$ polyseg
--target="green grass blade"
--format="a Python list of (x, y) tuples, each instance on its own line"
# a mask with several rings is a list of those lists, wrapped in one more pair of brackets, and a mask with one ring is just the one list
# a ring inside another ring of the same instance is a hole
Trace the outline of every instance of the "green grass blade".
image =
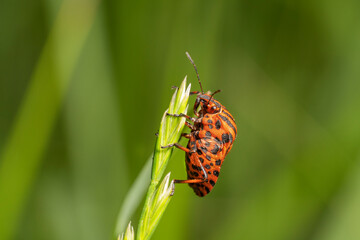
[[(2, 152), (0, 170), (0, 239), (11, 239), (13, 235), (26, 198), (30, 190), (40, 164), (42, 155), (45, 149), (63, 99), (70, 78), (75, 66), (83, 44), (92, 24), (96, 11), (98, 5), (98, 1), (89, 1), (81, 3), (68, 0), (63, 2), (62, 6), (53, 27), (32, 77), (24, 99), (15, 123)], [(79, 12), (82, 12), (83, 16), (79, 19)], [(77, 24), (68, 24), (68, 22), (72, 22)]]
[[(160, 125), (158, 137), (156, 141), (155, 148), (152, 160), (151, 177), (151, 181), (147, 193), (145, 202), (139, 223), (136, 239), (145, 240), (150, 238), (159, 222), (171, 198), (174, 188), (174, 183), (170, 179), (170, 173), (167, 174), (162, 181), (158, 187), (158, 185), (172, 153), (173, 148), (162, 148), (162, 147), (179, 141), (185, 122), (185, 118), (181, 118), (172, 116), (167, 116), (166, 113), (173, 113), (178, 114), (187, 112), (187, 102), (188, 102), (191, 84), (186, 88), (186, 76), (178, 90), (177, 88), (174, 93), (168, 109), (165, 112), (162, 118)], [(124, 239), (124, 234), (119, 235), (119, 231), (121, 231), (124, 226), (124, 222), (129, 215), (140, 200), (140, 194), (143, 184), (147, 180), (143, 178), (146, 176), (146, 171), (150, 170), (146, 164), (125, 200), (124, 205), (119, 215), (116, 232), (120, 239)], [(131, 203), (132, 200), (136, 203)]]
[(137, 239), (142, 240), (149, 239), (154, 231), (170, 199), (170, 192), (173, 187), (173, 183), (169, 184), (169, 179), (170, 173), (165, 177), (159, 187), (157, 189), (157, 186), (164, 172), (173, 150), (173, 148), (162, 148), (162, 147), (179, 141), (185, 122), (185, 118), (167, 116), (166, 113), (180, 114), (181, 113), (187, 113), (187, 106), (191, 85), (190, 83), (186, 88), (186, 82), (187, 78), (185, 77), (180, 87), (174, 93), (168, 109), (165, 112), (160, 124), (159, 135), (155, 145), (151, 181), (147, 194), (141, 217), (139, 223), (137, 234)]
[(130, 189), (125, 198), (117, 219), (116, 227), (115, 232), (115, 236), (118, 236), (121, 232), (125, 230), (126, 225), (132, 215), (139, 205), (145, 194), (150, 182), (150, 176), (152, 161), (152, 156), (146, 162)]

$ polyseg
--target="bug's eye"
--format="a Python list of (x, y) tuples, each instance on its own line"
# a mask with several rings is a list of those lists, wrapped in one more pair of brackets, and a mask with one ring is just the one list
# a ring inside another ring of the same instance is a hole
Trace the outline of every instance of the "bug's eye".
[(216, 110), (216, 106), (213, 106), (212, 109), (215, 110)]

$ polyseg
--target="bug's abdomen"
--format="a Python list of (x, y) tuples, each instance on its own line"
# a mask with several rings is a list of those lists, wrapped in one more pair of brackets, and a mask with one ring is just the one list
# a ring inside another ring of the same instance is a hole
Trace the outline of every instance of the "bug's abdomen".
[(201, 165), (202, 165), (207, 174), (208, 181), (194, 184), (192, 183), (188, 185), (193, 188), (195, 192), (198, 196), (205, 196), (210, 192), (216, 183), (219, 176), (221, 167), (226, 156), (228, 154), (232, 147), (237, 134), (237, 128), (233, 117), (224, 107), (222, 112), (215, 114), (206, 114), (202, 119), (200, 125), (201, 129), (193, 133), (193, 137), (189, 142), (189, 148), (196, 152), (187, 154), (187, 167), (188, 179), (204, 179), (204, 174)]
[(196, 146), (196, 152), (190, 152), (186, 154), (186, 162), (188, 179), (204, 179), (205, 175), (202, 169), (201, 165), (202, 165), (207, 175), (207, 182), (199, 183), (190, 183), (189, 186), (193, 188), (195, 193), (199, 196), (204, 196), (208, 194), (212, 189), (216, 183), (219, 175), (222, 163), (224, 158), (222, 148), (223, 148), (223, 144), (215, 138), (209, 137), (204, 138), (200, 139), (191, 138), (188, 144), (189, 150), (192, 147)]

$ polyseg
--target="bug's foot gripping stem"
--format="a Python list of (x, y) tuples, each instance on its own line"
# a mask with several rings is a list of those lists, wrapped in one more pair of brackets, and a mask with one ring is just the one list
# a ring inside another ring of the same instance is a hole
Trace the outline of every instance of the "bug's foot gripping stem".
[(176, 180), (172, 180), (172, 186), (173, 186), (171, 190), (170, 196), (173, 196), (175, 191), (175, 183), (174, 185), (175, 181)]
[(183, 113), (178, 114), (174, 114), (166, 113), (167, 116), (180, 117), (184, 117), (189, 120), (194, 122), (196, 119), (189, 116)]
[(188, 148), (184, 147), (177, 143), (173, 143), (168, 145), (162, 146), (161, 147), (162, 149), (171, 148), (169, 147), (174, 147), (174, 146), (186, 152), (189, 152), (190, 150)]

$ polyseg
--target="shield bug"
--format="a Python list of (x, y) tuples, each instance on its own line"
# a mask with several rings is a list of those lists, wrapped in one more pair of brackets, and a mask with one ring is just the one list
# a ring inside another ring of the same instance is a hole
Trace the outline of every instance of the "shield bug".
[(181, 135), (189, 140), (186, 148), (177, 143), (166, 145), (161, 148), (176, 147), (186, 152), (185, 158), (187, 173), (187, 180), (174, 180), (175, 183), (187, 183), (191, 187), (198, 196), (205, 196), (212, 190), (216, 183), (220, 173), (221, 167), (226, 156), (232, 147), (237, 134), (237, 129), (234, 118), (228, 110), (218, 101), (213, 96), (221, 90), (218, 90), (212, 93), (208, 92), (204, 93), (196, 66), (190, 55), (186, 52), (188, 58), (194, 67), (200, 87), (201, 91), (190, 92), (197, 95), (194, 106), (194, 113), (196, 117), (191, 117), (184, 114), (166, 114), (170, 117), (184, 117), (190, 120), (185, 122), (186, 126), (191, 129), (191, 133), (184, 133)]

